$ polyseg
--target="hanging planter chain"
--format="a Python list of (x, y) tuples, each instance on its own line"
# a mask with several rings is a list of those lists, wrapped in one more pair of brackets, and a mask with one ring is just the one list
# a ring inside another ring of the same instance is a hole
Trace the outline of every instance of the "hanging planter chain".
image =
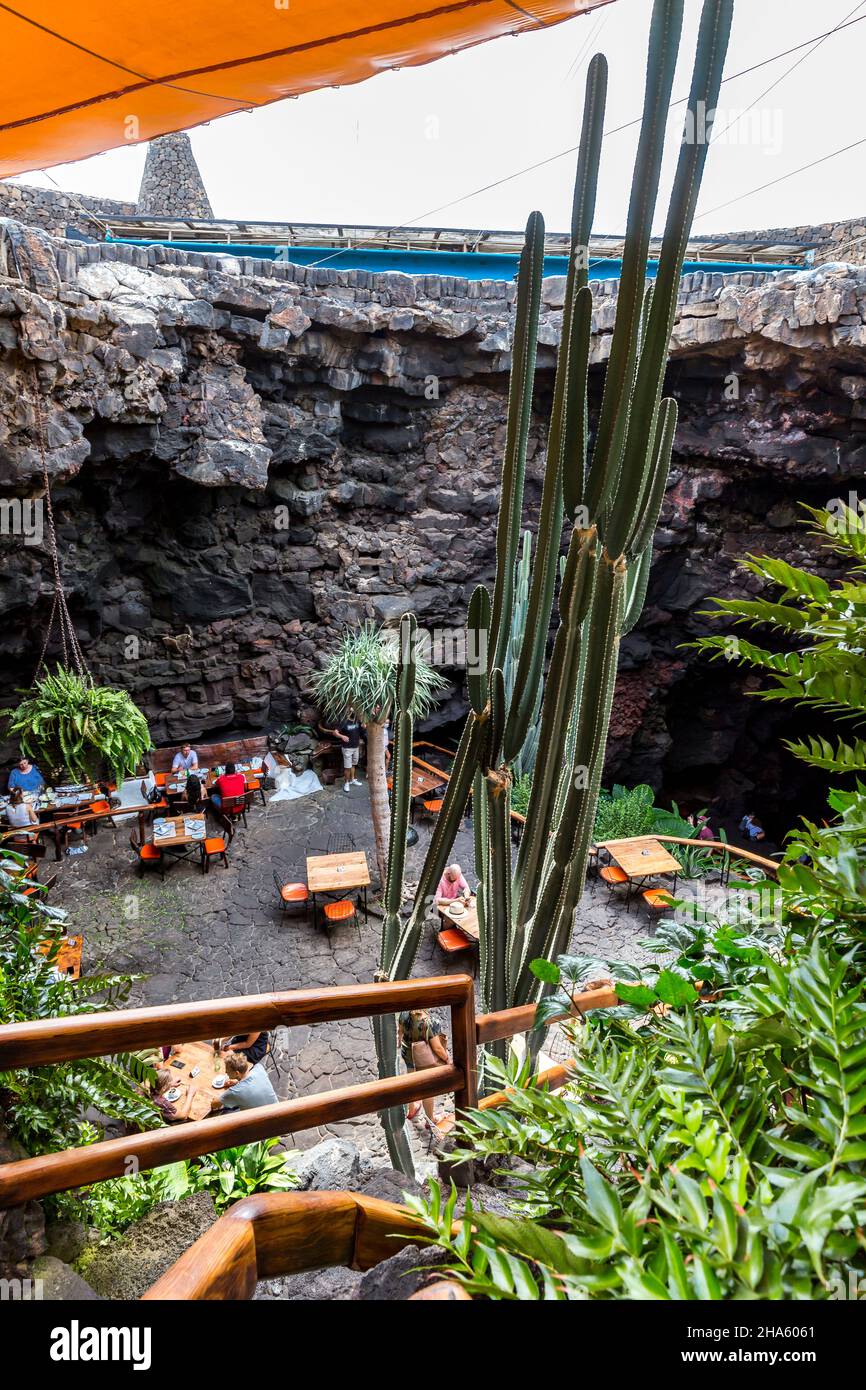
[(69, 669), (71, 664), (80, 677), (87, 678), (90, 674), (79, 643), (69, 611), (61, 574), (53, 512), (45, 442), (45, 426), (42, 400), (35, 365), (31, 367), (32, 401), (34, 411), (36, 439), (40, 457), (43, 480), (47, 527), (48, 547), (53, 569), (54, 581), (54, 594), (52, 608), (39, 660), (35, 668), (34, 680), (46, 664), (46, 654), (56, 624), (59, 630), (64, 668)]

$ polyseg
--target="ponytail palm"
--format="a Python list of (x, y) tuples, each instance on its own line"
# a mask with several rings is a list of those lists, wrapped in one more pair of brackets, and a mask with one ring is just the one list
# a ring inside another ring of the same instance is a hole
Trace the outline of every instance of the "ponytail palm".
[[(378, 868), (383, 885), (387, 877), (390, 818), (385, 765), (385, 730), (394, 710), (399, 654), (399, 635), (368, 623), (357, 630), (345, 633), (340, 644), (314, 682), (316, 696), (329, 719), (341, 720), (352, 710), (367, 728), (367, 773)], [(438, 694), (446, 688), (446, 683), (425, 660), (414, 643), (410, 657), (416, 674), (411, 713), (423, 718), (431, 709)]]

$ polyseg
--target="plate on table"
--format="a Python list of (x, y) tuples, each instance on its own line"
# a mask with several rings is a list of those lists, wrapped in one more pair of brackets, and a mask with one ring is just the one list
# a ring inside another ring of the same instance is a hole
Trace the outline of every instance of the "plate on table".
[(182, 1089), (176, 1085), (167, 1092), (165, 1098), (168, 1102), (172, 1103), (178, 1100), (182, 1093)]
[(227, 1078), (223, 1073), (214, 1077), (211, 1084), (213, 1089), (221, 1090), (225, 1087)]

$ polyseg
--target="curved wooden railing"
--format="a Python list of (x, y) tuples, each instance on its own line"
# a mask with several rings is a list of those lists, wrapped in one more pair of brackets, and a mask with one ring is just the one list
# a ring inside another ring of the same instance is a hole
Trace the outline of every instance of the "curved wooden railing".
[(405, 1207), (350, 1192), (266, 1193), (240, 1201), (203, 1234), (143, 1296), (144, 1300), (244, 1300), (252, 1298), (258, 1281), (335, 1266), (365, 1271), (418, 1240), (419, 1226)]
[(777, 875), (779, 866), (777, 862), (746, 849), (741, 848), (725, 841), (695, 839), (650, 832), (646, 835), (607, 840), (599, 842), (599, 847), (609, 848), (616, 845), (625, 845), (636, 841), (651, 839), (663, 843), (669, 843), (692, 847), (702, 850), (719, 852), (728, 860), (735, 859), (744, 861), (758, 867), (773, 875)]

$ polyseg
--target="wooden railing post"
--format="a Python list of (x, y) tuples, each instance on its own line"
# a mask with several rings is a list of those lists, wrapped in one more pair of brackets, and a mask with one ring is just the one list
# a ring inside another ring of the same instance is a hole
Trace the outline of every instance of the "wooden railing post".
[(463, 1085), (454, 1095), (455, 1115), (478, 1106), (477, 1077), (477, 1054), (474, 983), (467, 975), (464, 979), (466, 988), (463, 1001), (451, 1006), (453, 1063), (463, 1074)]

